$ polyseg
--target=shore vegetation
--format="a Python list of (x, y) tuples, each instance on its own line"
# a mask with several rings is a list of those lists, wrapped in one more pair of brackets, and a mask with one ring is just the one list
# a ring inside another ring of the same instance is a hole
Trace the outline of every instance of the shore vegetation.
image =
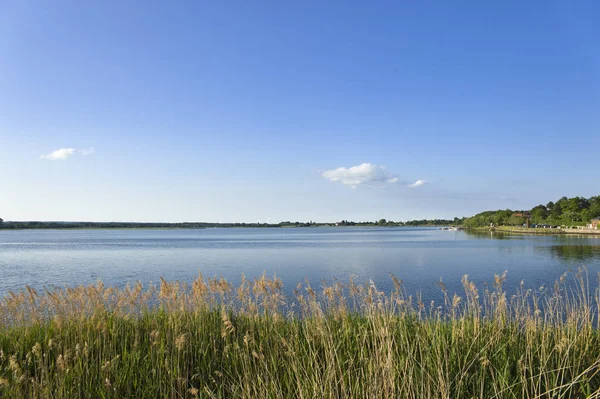
[(593, 290), (585, 269), (559, 279), (553, 286), (529, 289), (522, 285), (512, 294), (504, 290), (505, 275), (495, 276), (494, 285), (480, 289), (465, 275), (461, 293), (448, 293), (440, 281), (444, 301), (427, 303), (405, 291), (402, 281), (393, 276), (394, 290), (382, 293), (373, 282), (326, 285), (316, 288), (305, 282), (286, 295), (279, 278), (242, 279), (236, 286), (223, 279), (206, 279), (201, 276), (191, 283), (167, 282), (143, 287), (140, 283), (119, 289), (98, 284), (40, 292), (30, 287), (6, 296), (0, 304), (0, 397), (21, 398), (477, 398), (600, 398), (600, 337), (598, 327), (599, 290)]
[(600, 218), (600, 196), (593, 196), (589, 198), (579, 197), (563, 197), (555, 202), (550, 201), (545, 205), (541, 204), (536, 206), (529, 210), (522, 210), (514, 211), (509, 209), (503, 210), (481, 212), (471, 217), (466, 218), (462, 221), (462, 225), (469, 228), (483, 227), (487, 227), (492, 224), (496, 226), (521, 226), (526, 222), (524, 215), (529, 219), (532, 224), (543, 224), (563, 226), (585, 226), (590, 224), (591, 219)]

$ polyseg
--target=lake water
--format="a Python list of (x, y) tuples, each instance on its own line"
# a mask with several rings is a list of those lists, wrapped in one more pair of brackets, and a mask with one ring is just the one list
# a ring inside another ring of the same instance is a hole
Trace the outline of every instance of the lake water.
[(122, 286), (129, 282), (155, 283), (162, 277), (168, 280), (192, 281), (200, 272), (206, 277), (222, 276), (236, 283), (243, 273), (249, 278), (259, 277), (263, 273), (270, 277), (274, 275), (282, 279), (287, 290), (295, 288), (296, 284), (307, 279), (317, 286), (323, 281), (330, 283), (337, 279), (346, 284), (351, 275), (361, 282), (372, 280), (381, 289), (388, 291), (391, 287), (390, 273), (402, 278), (409, 293), (421, 292), (425, 298), (438, 298), (440, 277), (451, 291), (461, 291), (460, 279), (465, 273), (476, 283), (492, 282), (494, 275), (508, 270), (506, 289), (512, 292), (523, 279), (527, 287), (536, 288), (543, 284), (550, 286), (563, 272), (585, 265), (595, 286), (600, 268), (600, 238), (586, 238), (551, 236), (514, 236), (488, 233), (475, 235), (466, 232), (443, 231), (433, 228), (303, 228), (243, 229), (232, 229), (32, 230), (0, 231), (0, 296), (23, 288), (27, 284), (36, 288), (73, 286), (95, 282), (100, 279), (107, 285)]

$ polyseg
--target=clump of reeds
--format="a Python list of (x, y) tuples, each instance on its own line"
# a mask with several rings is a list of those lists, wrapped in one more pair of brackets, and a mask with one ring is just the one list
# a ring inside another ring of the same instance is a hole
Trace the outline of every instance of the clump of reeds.
[(586, 272), (580, 271), (569, 280), (565, 275), (550, 289), (519, 289), (510, 296), (502, 287), (505, 276), (496, 276), (494, 286), (481, 292), (465, 275), (463, 293), (448, 294), (441, 283), (444, 302), (424, 304), (419, 298), (407, 295), (400, 280), (392, 276), (395, 289), (389, 293), (380, 292), (374, 284), (338, 283), (316, 289), (306, 283), (297, 285), (292, 298), (284, 296), (280, 279), (245, 280), (235, 287), (223, 279), (197, 279), (190, 284), (162, 281), (159, 286), (142, 287), (141, 283), (120, 290), (99, 284), (40, 293), (31, 288), (7, 296), (0, 304), (0, 393), (1, 397), (80, 398), (201, 398), (600, 398), (600, 340), (598, 326), (599, 290), (590, 292)]

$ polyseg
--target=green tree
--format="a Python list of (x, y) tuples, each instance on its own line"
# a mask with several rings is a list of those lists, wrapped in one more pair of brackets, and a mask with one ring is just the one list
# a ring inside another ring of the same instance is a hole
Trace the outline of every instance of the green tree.
[(380, 219), (378, 223), (376, 224), (381, 225), (386, 225), (387, 223), (386, 219)]
[(543, 205), (538, 205), (531, 210), (532, 220), (535, 223), (544, 223), (549, 214), (547, 207)]
[(505, 210), (501, 210), (497, 211), (490, 222), (494, 223), (496, 225), (502, 225), (507, 224), (507, 221), (511, 216), (513, 212), (512, 210), (507, 209)]
[(591, 197), (590, 199), (590, 203), (589, 214), (590, 218), (599, 217), (600, 215), (600, 196), (595, 196), (597, 197)]
[(580, 216), (578, 212), (571, 211), (567, 211), (565, 212), (564, 212), (561, 219), (562, 223), (562, 224), (569, 225), (573, 225), (580, 221)]
[(525, 223), (525, 219), (522, 217), (514, 215), (512, 215), (506, 220), (506, 224), (513, 226), (520, 226), (524, 224)]
[(562, 214), (562, 206), (558, 203), (554, 204), (554, 205), (549, 213), (549, 216), (556, 220), (558, 220), (561, 218)]
[(563, 211), (568, 211), (576, 213), (578, 213), (585, 209), (589, 208), (590, 204), (588, 200), (584, 198), (580, 197), (575, 197), (573, 198), (569, 198), (567, 202), (565, 208), (564, 206)]
[(580, 221), (587, 225), (588, 224), (589, 224), (592, 217), (589, 209), (583, 209), (580, 213)]

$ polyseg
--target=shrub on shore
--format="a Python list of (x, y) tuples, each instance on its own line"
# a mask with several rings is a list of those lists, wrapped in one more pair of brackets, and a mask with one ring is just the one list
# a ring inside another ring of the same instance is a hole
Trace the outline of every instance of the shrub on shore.
[(463, 278), (464, 294), (444, 294), (444, 303), (424, 303), (404, 291), (401, 281), (392, 276), (395, 288), (392, 293), (382, 293), (372, 284), (337, 284), (316, 290), (308, 284), (299, 284), (292, 299), (283, 294), (281, 280), (264, 278), (251, 281), (244, 279), (236, 288), (224, 280), (199, 278), (190, 284), (162, 281), (159, 287), (137, 285), (120, 290), (99, 284), (41, 293), (31, 288), (8, 296), (0, 303), (0, 397), (105, 398), (364, 398), (569, 398), (600, 397), (600, 338), (598, 328), (598, 290), (590, 292), (586, 274), (581, 270), (570, 283), (564, 275), (551, 289), (532, 290), (521, 287), (511, 296), (501, 288), (505, 276), (496, 276), (494, 287), (481, 292), (467, 277)]

